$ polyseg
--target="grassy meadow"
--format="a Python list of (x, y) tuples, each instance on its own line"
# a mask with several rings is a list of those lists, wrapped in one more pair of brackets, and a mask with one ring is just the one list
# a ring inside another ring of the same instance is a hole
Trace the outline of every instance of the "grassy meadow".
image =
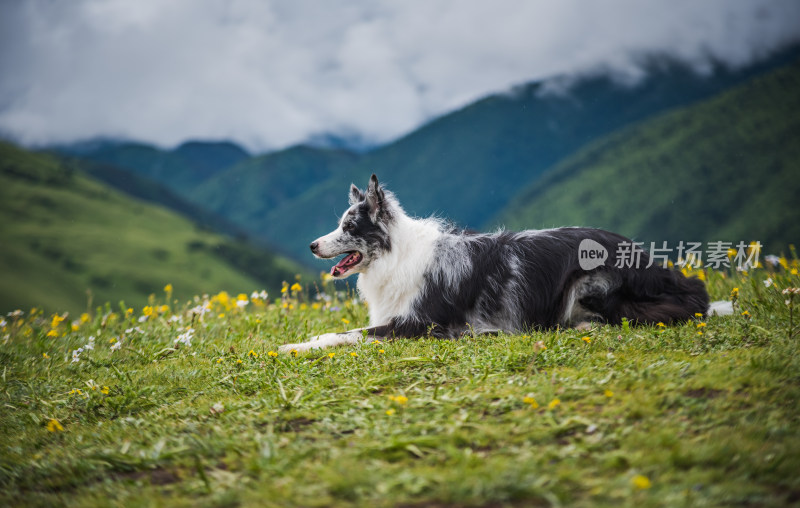
[(797, 260), (781, 260), (782, 264), (746, 274), (700, 271), (714, 299), (734, 299), (735, 316), (703, 318), (675, 327), (600, 327), (588, 332), (565, 330), (444, 340), (429, 339), (372, 342), (297, 355), (277, 353), (278, 345), (327, 331), (341, 331), (367, 323), (367, 308), (349, 295), (321, 281), (290, 281), (279, 294), (216, 295), (178, 301), (170, 285), (141, 309), (108, 304), (84, 315), (48, 314), (28, 309), (3, 316), (0, 349), (0, 503), (4, 506), (439, 506), (749, 506), (786, 505), (800, 502), (800, 352), (797, 308), (800, 296), (787, 293), (800, 285)]

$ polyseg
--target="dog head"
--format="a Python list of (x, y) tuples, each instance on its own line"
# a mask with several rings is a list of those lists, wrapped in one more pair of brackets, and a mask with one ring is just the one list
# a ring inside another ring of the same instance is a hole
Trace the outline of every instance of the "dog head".
[(366, 271), (371, 262), (391, 249), (391, 244), (388, 229), (393, 217), (393, 209), (395, 202), (393, 196), (378, 183), (377, 177), (373, 174), (370, 179), (366, 191), (362, 191), (352, 184), (349, 199), (350, 207), (341, 218), (337, 229), (328, 234), (317, 239), (310, 244), (311, 251), (318, 258), (328, 259), (345, 255), (331, 270), (331, 275), (336, 278), (344, 278), (352, 274)]

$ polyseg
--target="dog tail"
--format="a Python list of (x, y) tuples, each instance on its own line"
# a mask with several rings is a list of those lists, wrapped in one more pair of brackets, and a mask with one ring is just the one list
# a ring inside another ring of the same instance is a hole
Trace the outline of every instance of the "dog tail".
[(720, 300), (722, 301), (714, 301), (710, 303), (707, 313), (710, 316), (714, 315), (718, 316), (731, 315), (735, 312), (734, 311), (732, 302), (728, 301)]

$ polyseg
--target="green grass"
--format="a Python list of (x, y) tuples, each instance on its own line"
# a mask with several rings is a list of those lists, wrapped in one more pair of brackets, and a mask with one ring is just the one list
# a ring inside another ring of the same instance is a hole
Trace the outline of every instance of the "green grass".
[(266, 251), (257, 250), (224, 236), (204, 230), (166, 208), (127, 197), (53, 157), (29, 152), (5, 143), (0, 143), (0, 295), (0, 313), (36, 305), (46, 310), (79, 312), (86, 309), (88, 302), (121, 301), (140, 307), (146, 303), (149, 294), (160, 291), (166, 281), (172, 281), (181, 298), (224, 289), (235, 292), (261, 287), (274, 290), (300, 270), (297, 264)]
[[(308, 287), (265, 305), (254, 301), (241, 310), (223, 297), (210, 300), (212, 311), (199, 318), (190, 312), (201, 300), (182, 305), (165, 296), (153, 304), (170, 306), (146, 321), (105, 306), (69, 332), (70, 317), (54, 328), (52, 315), (7, 316), (2, 338), (0, 392), (0, 501), (3, 505), (154, 506), (712, 506), (792, 504), (800, 500), (800, 362), (796, 315), (791, 317), (781, 289), (800, 286), (800, 278), (780, 268), (767, 288), (763, 270), (742, 278), (708, 273), (711, 296), (725, 299), (735, 285), (740, 288), (736, 316), (695, 321), (677, 327), (601, 327), (587, 334), (572, 330), (443, 340), (423, 338), (337, 348), (306, 354), (269, 356), (280, 345), (326, 331), (343, 330), (366, 323), (366, 307), (340, 295), (321, 305), (307, 299)], [(189, 326), (196, 330), (190, 346), (173, 342)], [(71, 352), (87, 343), (92, 335), (96, 344), (73, 363)], [(121, 349), (111, 351), (112, 339), (123, 341)]]

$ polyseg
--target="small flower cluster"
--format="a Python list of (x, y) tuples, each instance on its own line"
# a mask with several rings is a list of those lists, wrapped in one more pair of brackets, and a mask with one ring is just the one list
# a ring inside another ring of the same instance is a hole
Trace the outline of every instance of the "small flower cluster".
[(72, 363), (78, 363), (80, 360), (80, 355), (85, 351), (89, 350), (93, 350), (95, 346), (95, 336), (89, 336), (87, 344), (77, 349), (72, 351)]

